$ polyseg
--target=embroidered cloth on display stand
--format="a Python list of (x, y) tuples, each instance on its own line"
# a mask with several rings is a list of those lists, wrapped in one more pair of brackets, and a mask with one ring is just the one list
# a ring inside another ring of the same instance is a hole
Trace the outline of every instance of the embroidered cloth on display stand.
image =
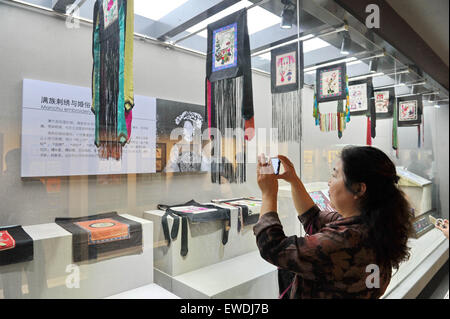
[(137, 254), (142, 253), (142, 224), (120, 216), (115, 212), (111, 212), (78, 218), (56, 218), (55, 223), (72, 233), (73, 262), (80, 262), (95, 259), (101, 259), (130, 254)]
[(301, 139), (301, 93), (299, 90), (303, 85), (303, 48), (302, 41), (278, 48), (271, 51), (271, 82), (272, 104), (272, 127), (278, 129), (278, 142), (293, 141), (299, 142)]
[[(223, 221), (223, 225), (222, 244), (225, 245), (228, 241), (228, 236), (230, 224), (230, 210), (225, 208), (210, 204), (200, 204), (193, 200), (192, 200), (184, 204), (171, 206), (162, 204), (158, 205), (158, 209), (166, 211), (162, 218), (162, 226), (165, 239), (170, 247), (171, 240), (176, 239), (179, 231), (180, 218), (181, 220), (181, 248), (180, 253), (183, 257), (187, 255), (188, 251), (188, 221), (194, 223), (216, 221)], [(170, 215), (173, 219), (173, 223), (172, 228), (169, 232), (169, 227), (167, 219)]]
[[(346, 64), (343, 63), (316, 69), (316, 91), (314, 99), (313, 117), (315, 118), (315, 124), (320, 127), (321, 131), (326, 131), (338, 130), (338, 137), (342, 138), (342, 133), (346, 126), (346, 123), (350, 121), (349, 99), (347, 81)], [(329, 102), (332, 101), (337, 101), (337, 113), (329, 113), (321, 114), (319, 107), (319, 103), (324, 102)], [(345, 108), (342, 100), (346, 100)]]
[(372, 138), (375, 138), (376, 134), (376, 115), (374, 102), (371, 98), (373, 91), (372, 83), (372, 79), (367, 79), (363, 80), (349, 82), (348, 88), (349, 94), (349, 108), (351, 116), (357, 116), (362, 115), (367, 116), (367, 130), (366, 145), (372, 145)]
[(263, 200), (252, 197), (248, 197), (246, 198), (227, 199), (219, 200), (214, 200), (211, 202), (217, 203), (221, 203), (236, 207), (238, 208), (238, 233), (246, 226), (256, 224), (259, 219), (261, 206)]
[(95, 144), (99, 149), (99, 158), (113, 158), (120, 161), (122, 154), (122, 148), (131, 138), (132, 109), (134, 105), (133, 70), (134, 15), (134, 0), (96, 0), (94, 7), (93, 20), (94, 18), (92, 44), (93, 65), (92, 76), (92, 111), (95, 115)]
[(10, 226), (0, 227), (0, 266), (30, 261), (33, 260), (34, 254), (34, 248), (33, 239), (25, 232), (21, 226), (16, 225), (14, 226)]
[(207, 52), (205, 94), (206, 113), (208, 118), (209, 135), (213, 142), (211, 174), (211, 183), (221, 183), (221, 176), (225, 177), (230, 183), (244, 183), (246, 179), (247, 145), (246, 141), (252, 139), (254, 135), (254, 121), (250, 45), (247, 24), (247, 12), (245, 8), (218, 21), (208, 25), (208, 47)]

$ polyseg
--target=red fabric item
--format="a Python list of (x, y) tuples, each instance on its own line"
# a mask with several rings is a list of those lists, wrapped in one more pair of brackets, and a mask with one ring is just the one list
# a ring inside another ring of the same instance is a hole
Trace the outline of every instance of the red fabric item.
[(367, 146), (371, 146), (372, 145), (371, 128), (371, 121), (370, 117), (367, 117), (367, 129), (366, 140), (366, 144)]
[(128, 110), (130, 111), (125, 112), (125, 116), (126, 124), (127, 128), (128, 138), (127, 140), (129, 141), (131, 137), (132, 127), (132, 109)]
[(250, 119), (245, 121), (245, 140), (249, 141), (253, 139), (255, 135), (255, 128), (254, 121), (254, 117), (253, 117)]

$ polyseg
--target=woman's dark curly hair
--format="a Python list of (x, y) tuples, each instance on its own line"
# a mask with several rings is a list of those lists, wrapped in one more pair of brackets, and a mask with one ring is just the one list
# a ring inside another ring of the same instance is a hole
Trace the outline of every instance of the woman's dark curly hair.
[(410, 205), (404, 194), (397, 186), (398, 178), (394, 164), (385, 153), (374, 147), (364, 147), (352, 146), (343, 148), (341, 157), (346, 188), (351, 192), (355, 194), (354, 187), (355, 183), (362, 183), (366, 184), (366, 190), (359, 202), (359, 207), (363, 222), (368, 228), (368, 244), (374, 248), (378, 263), (388, 265), (394, 268), (398, 268), (400, 263), (410, 257), (407, 241), (412, 232), (412, 213)]

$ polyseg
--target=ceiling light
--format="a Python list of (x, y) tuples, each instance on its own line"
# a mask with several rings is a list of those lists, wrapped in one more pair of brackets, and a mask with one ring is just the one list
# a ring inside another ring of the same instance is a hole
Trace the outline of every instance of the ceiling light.
[(376, 73), (378, 70), (378, 58), (373, 58), (375, 59), (370, 60), (369, 65), (369, 72), (372, 73)]
[(343, 36), (340, 53), (344, 55), (348, 55), (350, 53), (351, 41), (350, 37), (348, 33), (349, 32), (343, 32)]
[[(277, 24), (280, 23), (280, 17), (265, 9), (258, 6), (254, 6), (249, 10), (247, 11), (248, 23), (247, 22), (249, 35), (251, 35), (257, 32)], [(187, 29), (186, 32), (191, 33), (197, 33), (197, 35), (207, 39), (207, 32), (206, 28), (209, 24), (219, 20), (229, 15), (242, 9), (247, 8), (253, 5), (253, 3), (247, 0), (241, 0), (233, 5), (204, 20), (193, 26)], [(201, 33), (197, 31), (204, 29)]]
[(280, 27), (284, 29), (288, 29), (292, 28), (294, 17), (295, 11), (294, 13), (295, 7), (290, 0), (281, 0), (282, 4), (284, 4), (284, 7), (281, 16), (281, 22)]
[(136, 15), (137, 14), (155, 21), (159, 20), (174, 10), (182, 5), (188, 1), (186, 0), (181, 0), (159, 1), (135, 0), (135, 7), (134, 11)]

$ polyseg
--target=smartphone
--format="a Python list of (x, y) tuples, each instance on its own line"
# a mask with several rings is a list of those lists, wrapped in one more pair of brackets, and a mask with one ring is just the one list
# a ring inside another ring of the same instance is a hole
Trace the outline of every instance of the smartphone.
[(278, 175), (280, 171), (281, 162), (279, 158), (275, 157), (270, 159), (271, 161), (271, 162), (275, 175)]

